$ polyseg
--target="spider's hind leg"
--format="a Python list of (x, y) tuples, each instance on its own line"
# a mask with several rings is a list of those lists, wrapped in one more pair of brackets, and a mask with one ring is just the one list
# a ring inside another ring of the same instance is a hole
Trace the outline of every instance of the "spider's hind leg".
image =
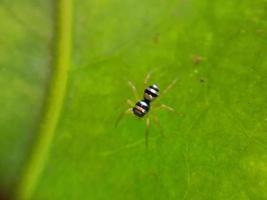
[(120, 114), (117, 119), (115, 123), (115, 127), (117, 127), (120, 122), (126, 115), (131, 114), (132, 114), (132, 109), (134, 105), (134, 103), (129, 99), (128, 98), (127, 103), (129, 107), (129, 108), (120, 113)]
[(150, 119), (151, 118), (147, 117), (146, 122), (145, 137), (145, 147), (148, 148), (149, 133), (150, 123)]
[(180, 116), (184, 116), (184, 115), (178, 112), (173, 108), (172, 107), (165, 104), (161, 104), (159, 105), (154, 107), (154, 109), (162, 109), (173, 113)]
[(127, 106), (134, 107), (134, 102), (132, 100), (128, 99), (127, 99), (126, 103), (129, 105)]
[(165, 104), (161, 104), (157, 107), (160, 109), (164, 109), (171, 112), (175, 112), (175, 109)]
[(157, 115), (155, 113), (153, 117), (153, 118), (156, 125), (159, 129), (160, 131), (161, 136), (164, 137), (165, 137), (163, 128), (162, 127)]

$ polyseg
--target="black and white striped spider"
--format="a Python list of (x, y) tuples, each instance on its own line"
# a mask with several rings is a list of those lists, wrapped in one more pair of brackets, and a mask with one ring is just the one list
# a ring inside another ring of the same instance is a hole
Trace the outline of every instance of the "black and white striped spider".
[(145, 78), (144, 83), (145, 91), (144, 89), (143, 97), (140, 101), (140, 99), (138, 95), (137, 90), (134, 84), (130, 81), (128, 81), (128, 83), (132, 91), (135, 98), (135, 104), (132, 100), (128, 99), (127, 102), (128, 106), (129, 104), (129, 108), (121, 113), (117, 120), (116, 125), (117, 126), (118, 124), (124, 116), (128, 114), (132, 114), (137, 117), (140, 118), (146, 118), (145, 142), (146, 147), (148, 147), (148, 140), (149, 132), (150, 122), (152, 119), (159, 128), (162, 135), (163, 137), (163, 131), (158, 119), (157, 115), (153, 112), (153, 117), (151, 120), (149, 113), (153, 106), (153, 110), (162, 109), (176, 113), (175, 109), (165, 104), (153, 103), (152, 102), (158, 98), (160, 98), (164, 95), (174, 86), (177, 81), (177, 79), (174, 80), (160, 93), (159, 87), (155, 84), (153, 84), (149, 86), (147, 86), (147, 84), (151, 76), (150, 72)]

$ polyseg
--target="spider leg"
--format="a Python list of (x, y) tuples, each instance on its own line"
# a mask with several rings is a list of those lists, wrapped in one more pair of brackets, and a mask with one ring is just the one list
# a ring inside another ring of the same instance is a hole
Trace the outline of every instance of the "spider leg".
[(156, 108), (163, 109), (167, 110), (171, 112), (175, 112), (175, 109), (165, 104), (160, 104), (159, 107)]
[(150, 73), (149, 71), (145, 77), (143, 85), (144, 85), (144, 88), (148, 86), (148, 83), (151, 77), (151, 75), (158, 69), (154, 69), (150, 71)]
[(155, 113), (154, 115), (154, 121), (155, 123), (158, 127), (160, 131), (161, 136), (164, 137), (164, 132), (160, 122), (159, 121), (158, 117)]
[(176, 83), (178, 79), (177, 77), (176, 79), (175, 79), (165, 88), (161, 94), (161, 96), (165, 95)]
[(150, 123), (150, 119), (149, 116), (146, 120), (146, 124), (145, 135), (145, 144), (146, 148), (148, 148), (148, 144), (149, 134)]
[(129, 99), (127, 99), (127, 103), (130, 107), (134, 107), (134, 105), (135, 105), (133, 101)]
[(145, 77), (143, 85), (144, 85), (144, 89), (146, 87), (150, 78), (152, 73), (154, 72), (152, 71), (148, 73)]
[(133, 83), (134, 82), (128, 81), (128, 85), (129, 85), (132, 91), (136, 101), (140, 98), (139, 97), (136, 87)]
[(154, 109), (161, 109), (166, 110), (170, 112), (174, 113), (180, 116), (183, 116), (183, 114), (179, 113), (173, 108), (165, 104), (161, 104), (158, 106), (154, 107)]
[(124, 117), (129, 114), (132, 114), (132, 108), (133, 107), (129, 108), (126, 110), (120, 113), (120, 114), (117, 119), (115, 123), (115, 127), (117, 127), (120, 122), (123, 118)]

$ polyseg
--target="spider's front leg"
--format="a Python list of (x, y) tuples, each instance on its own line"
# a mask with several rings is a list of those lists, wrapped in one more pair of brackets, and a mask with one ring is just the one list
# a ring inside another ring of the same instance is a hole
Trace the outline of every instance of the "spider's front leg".
[(177, 78), (173, 80), (162, 92), (160, 96), (161, 97), (165, 95), (167, 92), (168, 94), (169, 89), (170, 91), (176, 83), (178, 79), (179, 78)]
[(144, 88), (148, 86), (147, 85), (150, 79), (151, 75), (153, 72), (152, 70), (151, 72), (150, 72), (146, 75), (144, 80), (143, 85)]

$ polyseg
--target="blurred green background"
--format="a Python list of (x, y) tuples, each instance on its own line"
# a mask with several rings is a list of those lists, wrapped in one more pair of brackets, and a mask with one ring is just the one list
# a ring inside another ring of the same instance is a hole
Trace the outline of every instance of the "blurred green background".
[[(267, 199), (267, 59), (267, 0), (201, 0), (123, 0), (74, 0), (72, 4), (72, 55), (66, 94), (53, 140), (44, 168), (37, 182), (31, 200), (91, 199), (96, 200), (113, 199), (134, 200), (138, 199), (229, 200)], [(53, 46), (55, 42), (55, 16), (58, 11), (55, 1), (37, 0), (0, 0), (0, 7), (0, 156), (0, 200), (12, 197), (21, 179), (22, 168), (29, 160), (38, 132), (38, 127), (43, 115), (43, 108), (47, 98), (47, 89), (53, 69), (53, 59), (56, 55)], [(160, 131), (153, 123), (150, 129), (149, 149), (145, 148), (144, 139), (145, 121), (128, 116), (122, 120), (118, 127), (114, 127), (117, 116), (127, 107), (125, 101), (133, 96), (126, 82), (132, 80), (142, 96), (144, 78), (150, 70), (155, 70), (150, 83), (157, 83), (162, 90), (175, 78), (179, 80), (169, 93), (159, 100), (175, 108), (183, 116), (179, 116), (163, 111), (157, 112), (166, 137), (160, 137)]]

